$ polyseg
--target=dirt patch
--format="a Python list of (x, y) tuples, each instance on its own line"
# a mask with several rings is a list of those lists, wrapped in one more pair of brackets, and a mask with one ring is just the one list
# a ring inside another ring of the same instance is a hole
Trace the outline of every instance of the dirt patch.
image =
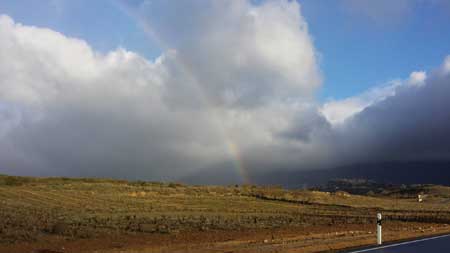
[[(86, 239), (79, 239), (69, 240), (61, 236), (53, 235), (43, 235), (37, 242), (25, 242), (0, 246), (0, 253), (10, 253), (21, 252), (25, 253), (50, 252), (58, 252), (71, 253), (80, 252), (93, 253), (120, 252), (124, 253), (165, 252), (197, 252), (201, 253), (218, 252), (233, 252), (238, 253), (263, 252), (318, 252), (328, 250), (333, 250), (373, 244), (375, 243), (374, 226), (366, 224), (354, 225), (320, 226), (310, 226), (302, 228), (254, 229), (249, 229), (237, 231), (227, 231), (213, 230), (205, 232), (198, 231), (186, 232), (181, 232), (177, 234), (140, 233), (133, 235), (112, 236)], [(401, 222), (393, 222), (384, 226), (384, 237), (386, 241), (397, 240), (435, 234), (450, 233), (450, 226), (442, 224), (408, 223)]]

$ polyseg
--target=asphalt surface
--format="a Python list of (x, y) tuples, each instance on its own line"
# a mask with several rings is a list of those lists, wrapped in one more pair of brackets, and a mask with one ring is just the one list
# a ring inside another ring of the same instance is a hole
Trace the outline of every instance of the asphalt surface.
[(409, 253), (432, 253), (436, 252), (438, 253), (442, 252), (443, 253), (450, 252), (450, 235), (444, 235), (435, 237), (421, 239), (399, 243), (378, 246), (376, 247), (363, 249), (359, 250), (347, 251), (347, 253)]

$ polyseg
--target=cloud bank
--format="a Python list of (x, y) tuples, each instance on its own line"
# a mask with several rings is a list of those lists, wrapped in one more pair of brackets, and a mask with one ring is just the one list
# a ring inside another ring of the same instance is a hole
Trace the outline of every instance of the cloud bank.
[(150, 61), (135, 53), (120, 48), (105, 54), (99, 53), (83, 40), (71, 38), (52, 30), (19, 24), (6, 15), (0, 17), (0, 170), (5, 173), (28, 175), (94, 176), (155, 180), (175, 180), (207, 170), (236, 174), (234, 180), (245, 181), (255, 173), (264, 173), (284, 169), (295, 170), (325, 168), (347, 164), (371, 161), (449, 158), (450, 140), (445, 130), (450, 128), (449, 102), (450, 58), (436, 71), (428, 75), (421, 71), (413, 72), (407, 80), (395, 80), (358, 96), (339, 101), (329, 101), (321, 106), (315, 99), (315, 93), (322, 82), (316, 51), (298, 3), (294, 1), (269, 1), (256, 5), (249, 1), (211, 1), (207, 3), (193, 0), (173, 7), (166, 1), (143, 1), (136, 5), (122, 6), (137, 20), (152, 39), (158, 41), (164, 51), (160, 57)]
[[(297, 145), (276, 135), (288, 127), (296, 111), (308, 110), (315, 90), (321, 83), (314, 48), (296, 2), (270, 2), (256, 6), (246, 1), (214, 2), (200, 6), (196, 1), (186, 12), (168, 5), (166, 1), (152, 1), (152, 10), (165, 13), (159, 17), (168, 19), (152, 21), (160, 40), (166, 41), (164, 54), (151, 62), (134, 53), (121, 48), (103, 55), (95, 51), (84, 41), (47, 29), (20, 25), (7, 16), (0, 17), (0, 92), (2, 128), (1, 157), (2, 169), (9, 173), (41, 175), (108, 176), (138, 178), (170, 179), (231, 160), (240, 163), (284, 164), (298, 158), (284, 156), (284, 150), (295, 151)], [(150, 7), (144, 1), (137, 9), (139, 15)], [(264, 152), (276, 152), (267, 163), (263, 160)], [(176, 14), (180, 19), (170, 19)]]
[(447, 133), (450, 126), (450, 114), (447, 109), (450, 105), (449, 95), (450, 89), (450, 78), (448, 64), (450, 57), (447, 57), (443, 65), (427, 77), (422, 72), (413, 72), (410, 77), (395, 89), (395, 95), (389, 97), (368, 107), (348, 120), (341, 129), (336, 131), (339, 139), (338, 143), (342, 146), (344, 151), (342, 155), (343, 159), (353, 162), (403, 161), (450, 160), (450, 139)]

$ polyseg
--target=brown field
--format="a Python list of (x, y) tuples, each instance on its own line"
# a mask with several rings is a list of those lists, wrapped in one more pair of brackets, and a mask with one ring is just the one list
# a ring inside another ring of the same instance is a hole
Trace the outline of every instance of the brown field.
[(302, 190), (287, 190), (277, 187), (237, 186), (190, 186), (174, 183), (133, 182), (102, 179), (32, 178), (0, 176), (0, 252), (199, 252), (317, 252), (370, 244), (374, 243), (375, 213), (382, 212), (385, 218), (384, 228), (386, 240), (397, 240), (433, 234), (450, 233), (450, 188), (441, 186), (424, 186), (423, 190), (428, 195), (424, 203), (418, 203), (414, 196), (360, 196), (343, 193), (331, 193)]

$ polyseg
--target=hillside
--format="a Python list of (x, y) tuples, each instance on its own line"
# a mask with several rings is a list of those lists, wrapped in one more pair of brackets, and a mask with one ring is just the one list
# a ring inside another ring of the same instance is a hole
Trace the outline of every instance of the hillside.
[(380, 183), (373, 180), (359, 179), (348, 179), (342, 178), (340, 179), (335, 179), (328, 181), (328, 183), (322, 186), (315, 188), (321, 191), (333, 192), (340, 191), (344, 191), (353, 194), (375, 196), (388, 196), (398, 198), (406, 198), (417, 199), (418, 195), (425, 195), (429, 198), (434, 198), (434, 200), (440, 199), (445, 202), (445, 201), (450, 199), (450, 187), (438, 185), (426, 184), (416, 184), (408, 185), (404, 184)]
[[(365, 231), (371, 228), (376, 212), (382, 211), (387, 223), (393, 230), (414, 227), (416, 223), (431, 224), (435, 227), (450, 223), (450, 207), (448, 203), (450, 188), (442, 186), (428, 186), (428, 193), (430, 197), (425, 203), (417, 203), (416, 199), (387, 196), (378, 197), (355, 195), (339, 192), (335, 193), (301, 190), (288, 190), (277, 187), (245, 186), (192, 186), (175, 183), (141, 182), (132, 182), (119, 180), (97, 179), (39, 178), (0, 176), (0, 253), (4, 245), (6, 251), (11, 249), (6, 246), (43, 242), (55, 237), (65, 240), (96, 240), (100, 238), (111, 238), (149, 236), (165, 236), (174, 240), (198, 233), (219, 233), (217, 241), (228, 239), (234, 233), (256, 233), (255, 236), (270, 231), (272, 237), (277, 233), (291, 233), (308, 235), (305, 231), (317, 229), (321, 234), (336, 230), (343, 231)], [(426, 225), (418, 225), (421, 229)], [(366, 237), (371, 235), (364, 232)]]

